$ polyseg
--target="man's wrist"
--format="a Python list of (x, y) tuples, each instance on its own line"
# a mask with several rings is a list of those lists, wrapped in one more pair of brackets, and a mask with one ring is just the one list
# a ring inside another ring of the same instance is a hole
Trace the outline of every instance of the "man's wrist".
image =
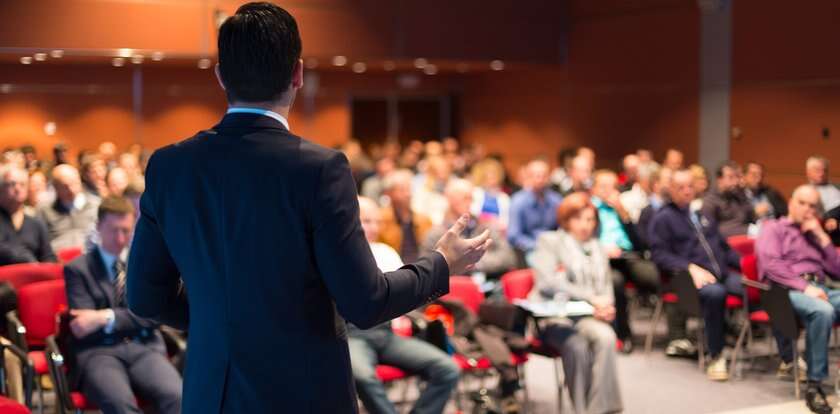
[(113, 332), (115, 321), (115, 314), (113, 309), (105, 309), (101, 311), (102, 319), (101, 327), (106, 334), (109, 334)]

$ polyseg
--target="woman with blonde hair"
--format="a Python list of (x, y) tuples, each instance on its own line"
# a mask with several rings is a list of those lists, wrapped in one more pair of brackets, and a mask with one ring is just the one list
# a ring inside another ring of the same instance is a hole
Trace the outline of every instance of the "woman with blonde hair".
[(473, 202), (471, 209), (472, 214), (482, 222), (488, 224), (496, 230), (504, 233), (507, 228), (510, 204), (510, 197), (502, 189), (505, 177), (505, 171), (503, 166), (498, 160), (487, 158), (475, 164), (471, 171), (471, 178), (474, 185)]

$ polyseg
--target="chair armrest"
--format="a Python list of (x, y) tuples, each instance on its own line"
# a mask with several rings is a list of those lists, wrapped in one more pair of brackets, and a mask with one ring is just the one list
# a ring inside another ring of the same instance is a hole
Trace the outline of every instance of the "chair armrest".
[(741, 283), (746, 286), (759, 289), (761, 290), (768, 291), (770, 290), (770, 286), (767, 284), (748, 279), (744, 277), (741, 278)]
[(0, 392), (4, 395), (8, 395), (7, 384), (7, 376), (5, 362), (5, 351), (7, 350), (20, 361), (22, 374), (22, 382), (24, 389), (24, 400), (26, 407), (32, 408), (32, 390), (34, 382), (35, 371), (33, 362), (29, 357), (26, 351), (11, 343), (6, 343), (0, 340), (0, 355), (3, 359), (0, 362)]
[(24, 351), (28, 353), (28, 346), (25, 337), (27, 330), (19, 318), (17, 312), (13, 310), (8, 312), (6, 315), (7, 325), (7, 334), (11, 342)]
[(55, 335), (52, 335), (46, 338), (46, 357), (51, 379), (55, 388), (56, 396), (56, 402), (58, 406), (59, 412), (65, 412), (76, 408), (73, 403), (70, 394), (71, 390), (65, 367), (65, 360), (58, 345)]

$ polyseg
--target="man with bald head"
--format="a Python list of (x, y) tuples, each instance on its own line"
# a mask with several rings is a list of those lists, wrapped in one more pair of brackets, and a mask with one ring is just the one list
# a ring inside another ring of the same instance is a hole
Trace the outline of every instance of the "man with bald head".
[(485, 254), (475, 267), (475, 271), (484, 273), (491, 278), (497, 278), (516, 266), (516, 256), (509, 244), (497, 231), (481, 222), (471, 213), (474, 185), (465, 179), (456, 178), (451, 180), (443, 190), (448, 203), (448, 210), (445, 215), (443, 223), (432, 228), (426, 236), (423, 246), (423, 251), (432, 251), (437, 241), (458, 218), (466, 214), (471, 217), (466, 229), (463, 233), (464, 237), (481, 234), (487, 229), (490, 233), (490, 238), (494, 241)]
[(821, 201), (819, 191), (813, 185), (802, 185), (795, 190), (789, 202), (787, 216), (764, 223), (756, 243), (760, 276), (790, 289), (789, 294), (794, 310), (805, 324), (806, 334), (806, 353), (808, 384), (806, 400), (811, 411), (828, 414), (832, 410), (825, 400), (825, 396), (820, 383), (829, 376), (828, 348), (833, 324), (837, 321), (840, 308), (840, 290), (827, 288), (826, 279), (840, 279), (840, 256), (820, 223), (819, 210)]
[(545, 160), (535, 159), (527, 164), (525, 171), (525, 188), (514, 194), (511, 201), (508, 234), (508, 239), (522, 259), (526, 262), (529, 254), (535, 249), (537, 235), (543, 231), (555, 230), (557, 226), (556, 210), (562, 200), (562, 196), (549, 188), (549, 165)]
[[(348, 324), (348, 342), (352, 371), (359, 395), (367, 411), (374, 414), (396, 414), (397, 410), (389, 400), (384, 386), (376, 373), (377, 364), (391, 365), (409, 372), (419, 374), (425, 379), (426, 384), (412, 411), (418, 413), (442, 413), (459, 377), (459, 369), (450, 357), (440, 349), (420, 339), (398, 336), (392, 332), (390, 320), (369, 329), (363, 330), (352, 324)], [(377, 265), (384, 272), (395, 271), (404, 265), (397, 252), (387, 244), (378, 242), (381, 225), (381, 214), (378, 205), (371, 199), (359, 196), (359, 209), (361, 226)]]
[[(728, 379), (726, 360), (722, 353), (725, 344), (724, 329), (725, 305), (727, 294), (742, 295), (741, 276), (734, 270), (740, 270), (740, 257), (729, 246), (721, 234), (715, 221), (691, 209), (690, 204), (696, 195), (691, 170), (682, 169), (672, 175), (669, 189), (670, 201), (656, 212), (648, 232), (653, 260), (664, 273), (676, 278), (690, 277), (698, 291), (702, 308), (708, 348), (712, 361), (707, 368), (707, 378), (716, 381), (724, 381)], [(686, 343), (685, 324), (675, 315), (669, 315), (669, 348), (691, 348), (690, 343)], [(666, 354), (672, 354), (671, 350), (666, 349)]]
[(0, 265), (31, 262), (55, 262), (56, 258), (50, 245), (46, 228), (40, 220), (27, 216), (24, 212), (24, 204), (27, 198), (29, 177), (26, 171), (16, 166), (8, 165), (0, 168)]
[(56, 199), (53, 203), (41, 206), (38, 212), (38, 217), (46, 224), (53, 250), (58, 251), (71, 247), (82, 247), (88, 234), (94, 229), (97, 219), (98, 204), (84, 194), (80, 176), (76, 168), (68, 164), (62, 164), (55, 167), (52, 171), (52, 180), (56, 195)]

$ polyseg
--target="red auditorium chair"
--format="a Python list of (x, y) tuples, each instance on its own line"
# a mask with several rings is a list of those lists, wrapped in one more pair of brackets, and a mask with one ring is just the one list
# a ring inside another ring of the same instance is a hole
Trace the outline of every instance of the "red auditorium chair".
[(744, 323), (740, 331), (731, 359), (731, 374), (734, 378), (739, 357), (742, 351), (749, 349), (752, 343), (752, 324), (760, 325), (766, 328), (767, 332), (767, 338), (770, 343), (770, 349), (772, 349), (773, 336), (770, 327), (770, 319), (768, 313), (764, 310), (759, 308), (761, 295), (761, 291), (769, 290), (769, 286), (758, 281), (757, 256), (753, 254), (741, 257), (741, 268), (743, 276), (742, 283), (744, 284), (746, 300), (744, 304), (744, 308), (749, 319), (749, 323)]
[(740, 256), (744, 256), (753, 255), (755, 252), (755, 239), (750, 237), (746, 235), (738, 235), (727, 238), (727, 242), (731, 248), (737, 252)]
[(0, 266), (0, 282), (4, 281), (8, 282), (17, 290), (30, 283), (50, 280), (63, 279), (63, 265), (55, 263), (23, 263)]
[(73, 260), (80, 256), (83, 252), (81, 247), (70, 247), (61, 250), (57, 252), (57, 257), (61, 263), (68, 263)]
[[(456, 300), (461, 302), (471, 311), (477, 315), (481, 304), (484, 300), (484, 295), (477, 284), (468, 276), (452, 276), (450, 279), (450, 292), (441, 298), (444, 300)], [(452, 357), (463, 373), (471, 375), (484, 377), (493, 368), (489, 359), (485, 357), (477, 359), (471, 358), (458, 354), (456, 354)], [(525, 409), (526, 411), (529, 400), (525, 378), (525, 372), (523, 368), (528, 359), (527, 354), (521, 354), (513, 353), (511, 362), (518, 370), (522, 384), (523, 391), (525, 395)], [(460, 396), (457, 401), (460, 406)]]
[(39, 396), (39, 411), (43, 411), (43, 390), (40, 382), (41, 376), (49, 373), (46, 355), (44, 351), (46, 344), (46, 338), (55, 333), (57, 325), (56, 315), (67, 308), (67, 303), (64, 280), (58, 279), (31, 283), (21, 286), (18, 290), (18, 310), (10, 312), (6, 315), (10, 325), (9, 334), (13, 343), (27, 352), (34, 365), (35, 381)]

